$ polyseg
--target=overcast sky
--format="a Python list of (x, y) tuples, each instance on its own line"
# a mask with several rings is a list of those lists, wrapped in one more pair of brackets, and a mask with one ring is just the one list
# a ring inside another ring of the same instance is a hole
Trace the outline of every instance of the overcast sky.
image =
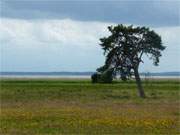
[(179, 39), (180, 31), (180, 2), (172, 0), (160, 1), (155, 0), (153, 1), (145, 0), (137, 1), (133, 0), (125, 1), (112, 1), (108, 0), (104, 1), (95, 1), (97, 0), (89, 1), (88, 0), (82, 1), (73, 1), (41, 0), (37, 1), (33, 0), (1, 0), (0, 3), (1, 20), (0, 27), (0, 45), (1, 51), (0, 55), (1, 59), (1, 63), (0, 70), (3, 71), (94, 71), (104, 63), (104, 59), (103, 52), (98, 44), (99, 44), (99, 38), (109, 35), (106, 27), (110, 25), (123, 24), (127, 25), (132, 24), (136, 26), (147, 26), (154, 30), (161, 35), (163, 43), (167, 48), (163, 53), (163, 55), (160, 60), (160, 64), (157, 68), (152, 65), (152, 61), (145, 59), (145, 63), (141, 65), (141, 72), (153, 72), (176, 71), (180, 71), (180, 37)]

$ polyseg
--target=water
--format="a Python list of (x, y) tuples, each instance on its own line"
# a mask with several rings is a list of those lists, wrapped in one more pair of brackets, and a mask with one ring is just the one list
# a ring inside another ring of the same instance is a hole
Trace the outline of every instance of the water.
[(94, 72), (0, 72), (0, 77), (3, 78), (90, 78), (93, 73)]
[(89, 79), (92, 77), (89, 75), (0, 75), (0, 78), (80, 78)]
[[(94, 73), (92, 72), (0, 72), (0, 78), (79, 78), (90, 79), (92, 74)], [(166, 76), (166, 72), (164, 73), (152, 73), (152, 75), (146, 76), (148, 75), (144, 76), (146, 75), (141, 75), (141, 78), (146, 78), (153, 79), (157, 78), (162, 79), (160, 78), (178, 79), (176, 78), (180, 79), (180, 75), (179, 73), (177, 74), (173, 72), (170, 74), (169, 75), (169, 71), (167, 75)]]

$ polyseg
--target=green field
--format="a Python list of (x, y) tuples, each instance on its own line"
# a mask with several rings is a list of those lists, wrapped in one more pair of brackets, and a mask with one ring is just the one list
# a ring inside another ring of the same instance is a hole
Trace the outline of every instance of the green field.
[(134, 81), (126, 82), (113, 82), (113, 84), (91, 84), (90, 80), (84, 80), (76, 79), (78, 80), (66, 79), (1, 79), (0, 84), (1, 107), (0, 118), (0, 134), (15, 135), (42, 135), (46, 134), (50, 135), (77, 134), (97, 134), (102, 135), (106, 134), (117, 135), (121, 134), (138, 135), (145, 134), (152, 135), (156, 134), (165, 135), (173, 135), (180, 134), (180, 80), (160, 80), (144, 81), (143, 83), (147, 98), (143, 99), (138, 98), (137, 95), (136, 85)]

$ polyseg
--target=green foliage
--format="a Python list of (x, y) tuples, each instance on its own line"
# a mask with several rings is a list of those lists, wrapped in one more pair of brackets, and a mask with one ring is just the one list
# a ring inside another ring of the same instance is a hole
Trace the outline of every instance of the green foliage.
[(101, 70), (101, 72), (98, 72), (94, 73), (91, 77), (92, 83), (112, 83), (113, 77), (113, 69), (108, 69), (104, 71), (103, 72), (104, 69), (100, 69), (99, 71)]
[(101, 74), (95, 73), (91, 75), (91, 77), (92, 83), (96, 83), (100, 82)]
[(97, 72), (102, 73), (107, 70), (108, 70), (109, 66), (108, 68), (108, 65), (103, 65), (105, 66), (101, 66), (101, 67), (97, 69)]
[(105, 65), (100, 68), (106, 68), (106, 69), (110, 68), (114, 68), (114, 72), (116, 73), (120, 73), (122, 79), (125, 80), (131, 76), (134, 69), (138, 69), (140, 63), (143, 62), (142, 57), (145, 53), (151, 59), (153, 60), (154, 65), (158, 65), (159, 61), (159, 57), (161, 56), (161, 51), (165, 49), (166, 48), (162, 45), (161, 38), (158, 34), (146, 27), (133, 27), (132, 25), (128, 26), (125, 26), (121, 24), (120, 25), (114, 26), (109, 26), (108, 29), (111, 33), (110, 36), (106, 37), (100, 39), (101, 43), (100, 44), (103, 50), (106, 57)]
[(112, 75), (113, 72), (114, 71), (110, 69), (105, 71), (101, 74), (101, 79), (100, 77), (101, 81), (101, 82), (106, 83), (112, 83), (113, 77), (113, 73)]

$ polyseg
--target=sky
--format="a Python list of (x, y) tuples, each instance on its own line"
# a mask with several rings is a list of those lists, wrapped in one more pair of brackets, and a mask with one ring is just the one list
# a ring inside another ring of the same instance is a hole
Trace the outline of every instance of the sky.
[(0, 0), (0, 58), (1, 62), (0, 71), (19, 71), (34, 72), (73, 71), (95, 71), (96, 69), (104, 64), (105, 57), (99, 43), (99, 38), (108, 36), (107, 26), (120, 24), (129, 25), (133, 24), (135, 26), (146, 26), (155, 31), (162, 37), (163, 45), (167, 47), (163, 53), (158, 67), (153, 66), (152, 61), (144, 57), (144, 64), (140, 64), (140, 72), (157, 72), (180, 71), (180, 37), (179, 39), (180, 31), (180, 1), (170, 0), (159, 0), (161, 1), (153, 0), (129, 0), (125, 1), (111, 0), (90, 0), (92, 1), (84, 0), (70, 0), (63, 1), (61, 0), (14, 0), (13, 1), (7, 0)]

